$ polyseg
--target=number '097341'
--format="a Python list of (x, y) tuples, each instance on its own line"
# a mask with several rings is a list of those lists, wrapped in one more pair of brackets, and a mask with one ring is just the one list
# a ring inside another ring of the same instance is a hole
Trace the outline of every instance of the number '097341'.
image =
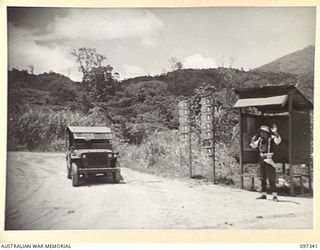
[(313, 249), (317, 248), (317, 244), (301, 244), (298, 246), (302, 249)]

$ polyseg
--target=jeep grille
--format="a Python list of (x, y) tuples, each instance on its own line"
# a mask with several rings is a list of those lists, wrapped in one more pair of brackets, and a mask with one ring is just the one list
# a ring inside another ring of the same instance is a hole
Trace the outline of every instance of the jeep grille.
[(100, 153), (88, 153), (87, 156), (87, 167), (94, 166), (106, 166), (111, 167), (112, 158), (112, 154), (110, 153), (98, 152)]

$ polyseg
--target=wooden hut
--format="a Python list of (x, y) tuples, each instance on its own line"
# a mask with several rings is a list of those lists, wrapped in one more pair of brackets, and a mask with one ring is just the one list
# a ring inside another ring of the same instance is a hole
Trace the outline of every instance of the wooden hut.
[[(289, 165), (289, 170), (287, 174), (289, 178), (290, 188), (290, 194), (294, 196), (294, 187), (293, 183), (295, 178), (300, 179), (301, 187), (301, 191), (303, 191), (303, 183), (302, 178), (308, 177), (310, 194), (312, 191), (312, 175), (311, 166), (312, 162), (311, 153), (311, 138), (310, 111), (313, 107), (312, 103), (297, 89), (291, 85), (286, 85), (282, 86), (270, 86), (236, 89), (235, 93), (240, 97), (233, 107), (239, 109), (240, 117), (240, 153), (239, 158), (241, 169), (241, 186), (243, 189), (244, 164), (251, 163), (259, 163), (259, 153), (257, 149), (253, 149), (249, 146), (252, 137), (257, 131), (261, 125), (267, 125), (271, 127), (275, 123), (278, 127), (278, 131), (282, 138), (282, 143), (275, 148), (274, 157), (275, 162)], [(295, 172), (292, 165), (304, 164), (307, 168), (307, 173), (301, 173), (298, 168)], [(285, 168), (282, 174), (286, 174)]]

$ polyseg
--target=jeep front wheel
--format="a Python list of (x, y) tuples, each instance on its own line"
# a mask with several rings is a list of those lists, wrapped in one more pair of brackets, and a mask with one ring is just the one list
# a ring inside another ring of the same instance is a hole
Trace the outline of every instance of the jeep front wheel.
[(69, 169), (66, 171), (68, 171), (67, 176), (68, 179), (71, 179), (71, 175)]
[(72, 163), (71, 168), (72, 186), (73, 185), (75, 187), (79, 186), (79, 176), (78, 165), (77, 167), (76, 163)]
[(121, 179), (120, 171), (118, 171), (112, 174), (113, 176), (113, 182), (115, 183), (119, 183)]
[(69, 166), (67, 166), (67, 178), (70, 179), (71, 179), (71, 167)]

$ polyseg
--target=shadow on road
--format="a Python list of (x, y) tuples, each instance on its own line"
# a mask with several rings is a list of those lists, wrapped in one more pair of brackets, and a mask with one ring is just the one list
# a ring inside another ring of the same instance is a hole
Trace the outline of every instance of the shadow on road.
[(128, 184), (122, 180), (118, 183), (114, 183), (112, 178), (108, 177), (97, 177), (93, 178), (81, 178), (80, 180), (81, 186), (87, 186), (87, 187), (103, 185), (115, 185)]
[(279, 202), (283, 202), (292, 203), (299, 205), (301, 204), (301, 203), (294, 201), (289, 200), (285, 200), (279, 199), (278, 203)]

